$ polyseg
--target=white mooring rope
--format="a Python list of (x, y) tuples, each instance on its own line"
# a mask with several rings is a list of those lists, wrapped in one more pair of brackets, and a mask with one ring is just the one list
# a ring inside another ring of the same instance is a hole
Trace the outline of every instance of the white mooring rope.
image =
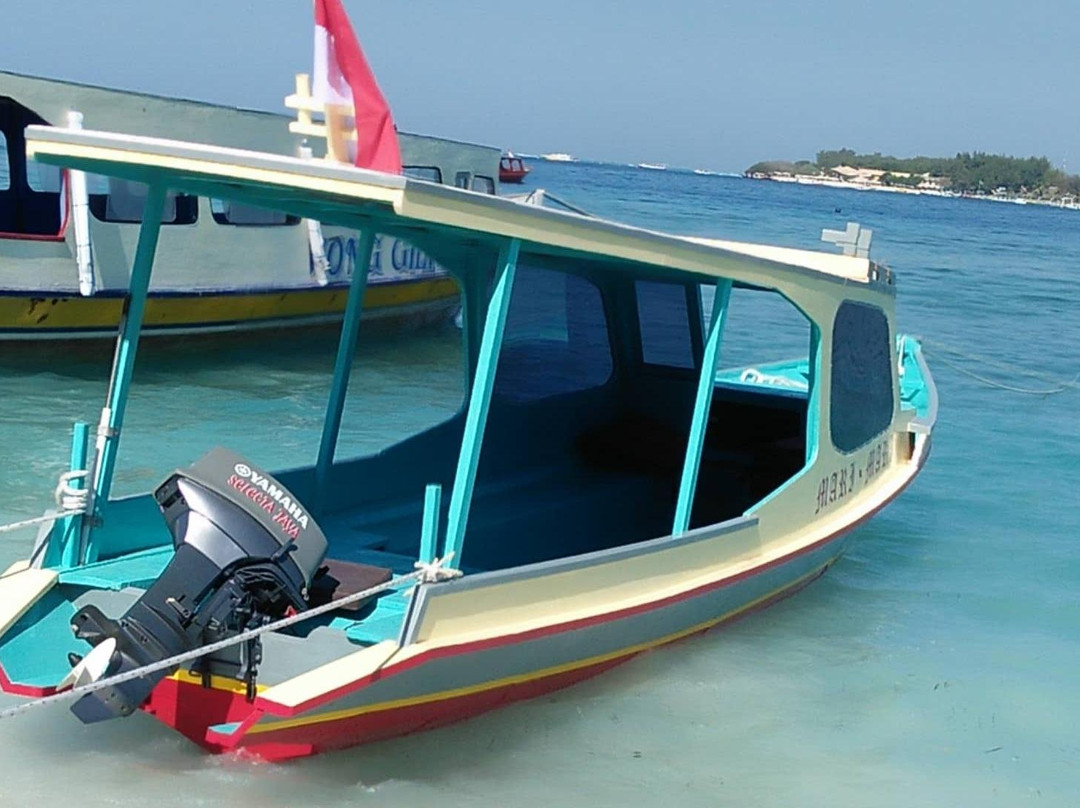
[(72, 486), (72, 481), (84, 478), (90, 473), (86, 470), (73, 470), (61, 474), (54, 492), (54, 500), (60, 510), (58, 511), (0, 526), (0, 533), (8, 532), (74, 515), (85, 514), (88, 508), (90, 492), (88, 488), (79, 489)]
[[(934, 358), (954, 370), (990, 387), (1016, 393), (1040, 396), (1055, 395), (1073, 389), (1080, 389), (1080, 372), (1069, 378), (970, 352), (932, 339), (920, 337), (923, 353)], [(993, 368), (999, 371), (1012, 374), (1023, 379), (1031, 379), (1054, 386), (1034, 388), (1015, 385), (995, 379), (968, 369), (960, 364), (961, 360)]]
[(238, 634), (220, 641), (197, 648), (130, 671), (20, 704), (0, 712), (0, 719), (8, 718), (38, 707), (69, 700), (162, 671), (250, 640), (269, 632), (280, 630), (390, 589), (397, 588), (408, 582), (433, 583), (458, 577), (463, 573), (459, 570), (443, 566), (452, 559), (454, 553), (450, 552), (442, 558), (427, 562), (416, 561), (416, 571), (390, 580), (367, 589), (305, 611)]

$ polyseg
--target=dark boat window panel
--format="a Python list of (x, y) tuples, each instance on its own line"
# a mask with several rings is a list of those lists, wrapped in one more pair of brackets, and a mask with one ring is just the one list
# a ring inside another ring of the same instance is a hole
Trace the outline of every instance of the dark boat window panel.
[[(108, 178), (108, 193), (95, 193), (90, 187), (89, 206), (92, 213), (98, 220), (117, 223), (141, 223), (148, 187), (143, 183), (114, 178)], [(198, 210), (198, 198), (193, 196), (175, 194), (170, 192), (166, 195), (161, 224), (186, 225), (197, 222)], [(99, 185), (96, 181), (92, 185)]]
[(642, 347), (642, 358), (645, 363), (683, 368), (695, 367), (691, 339), (686, 286), (648, 281), (636, 281), (635, 286)]
[(834, 323), (831, 366), (832, 370), (830, 428), (833, 444), (842, 452), (854, 451), (885, 430), (891, 423), (894, 407), (889, 327), (887, 317), (879, 307), (845, 300), (839, 308)]
[(481, 175), (474, 175), (472, 181), (472, 190), (488, 194), (495, 194), (495, 183), (492, 177)]
[(223, 225), (246, 226), (289, 226), (296, 225), (301, 221), (299, 217), (280, 212), (247, 205), (229, 200), (210, 199), (211, 213), (215, 222)]
[(601, 293), (593, 283), (575, 275), (519, 264), (514, 284), (494, 390), (496, 395), (513, 402), (525, 402), (601, 386), (610, 379), (613, 371), (612, 352)]
[(402, 168), (403, 175), (410, 178), (441, 184), (443, 183), (441, 170), (436, 166), (407, 165)]
[(455, 186), (459, 188), (468, 189), (470, 185), (470, 172), (464, 171), (458, 171), (455, 176)]

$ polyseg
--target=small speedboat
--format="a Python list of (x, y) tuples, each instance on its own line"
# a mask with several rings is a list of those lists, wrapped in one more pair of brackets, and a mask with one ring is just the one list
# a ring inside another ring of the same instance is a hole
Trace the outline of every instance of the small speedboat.
[(518, 184), (522, 183), (530, 171), (521, 158), (509, 153), (501, 157), (499, 169), (499, 179), (501, 183), (505, 183)]

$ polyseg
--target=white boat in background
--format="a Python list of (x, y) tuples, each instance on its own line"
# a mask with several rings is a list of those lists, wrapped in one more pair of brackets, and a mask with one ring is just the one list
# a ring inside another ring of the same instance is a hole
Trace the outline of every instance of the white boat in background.
[[(222, 146), (247, 148), (287, 156), (298, 156), (302, 136), (290, 133), (288, 116), (0, 72), (0, 340), (98, 337), (113, 334), (122, 312), (145, 196), (145, 185), (44, 166), (25, 158), (24, 128), (34, 124), (80, 125), (144, 136), (183, 136)], [(152, 335), (306, 325), (340, 319), (357, 254), (358, 232), (247, 205), (186, 194), (169, 196), (161, 236), (162, 248), (147, 302), (146, 333)], [(377, 236), (365, 299), (367, 319), (379, 318), (396, 328), (449, 318), (458, 306), (458, 284), (428, 256), (400, 238)], [(438, 138), (399, 133), (406, 176), (489, 194), (497, 193), (500, 150)]]
[(575, 162), (578, 160), (568, 153), (548, 153), (546, 154), (541, 154), (539, 158), (551, 162)]
[(649, 170), (667, 170), (668, 166), (665, 164), (660, 164), (646, 163), (638, 163), (636, 167)]

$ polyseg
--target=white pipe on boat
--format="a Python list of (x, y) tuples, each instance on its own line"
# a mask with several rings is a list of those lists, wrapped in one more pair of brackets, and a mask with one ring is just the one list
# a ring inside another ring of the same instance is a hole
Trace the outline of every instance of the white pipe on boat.
[[(321, 223), (312, 219), (305, 219), (304, 222), (307, 229), (310, 253), (313, 271), (317, 282), (321, 286), (325, 286), (330, 282), (328, 273), (329, 263), (325, 255), (324, 240), (321, 228)], [(302, 144), (299, 148), (299, 156), (303, 159), (313, 159), (313, 153), (310, 147)]]
[[(89, 222), (88, 192), (85, 172), (69, 168), (68, 173), (75, 238), (76, 256), (78, 270), (80, 294), (84, 296), (91, 296), (95, 290), (95, 283), (92, 250), (90, 237)], [(72, 110), (67, 113), (68, 128), (83, 129), (83, 113)]]

